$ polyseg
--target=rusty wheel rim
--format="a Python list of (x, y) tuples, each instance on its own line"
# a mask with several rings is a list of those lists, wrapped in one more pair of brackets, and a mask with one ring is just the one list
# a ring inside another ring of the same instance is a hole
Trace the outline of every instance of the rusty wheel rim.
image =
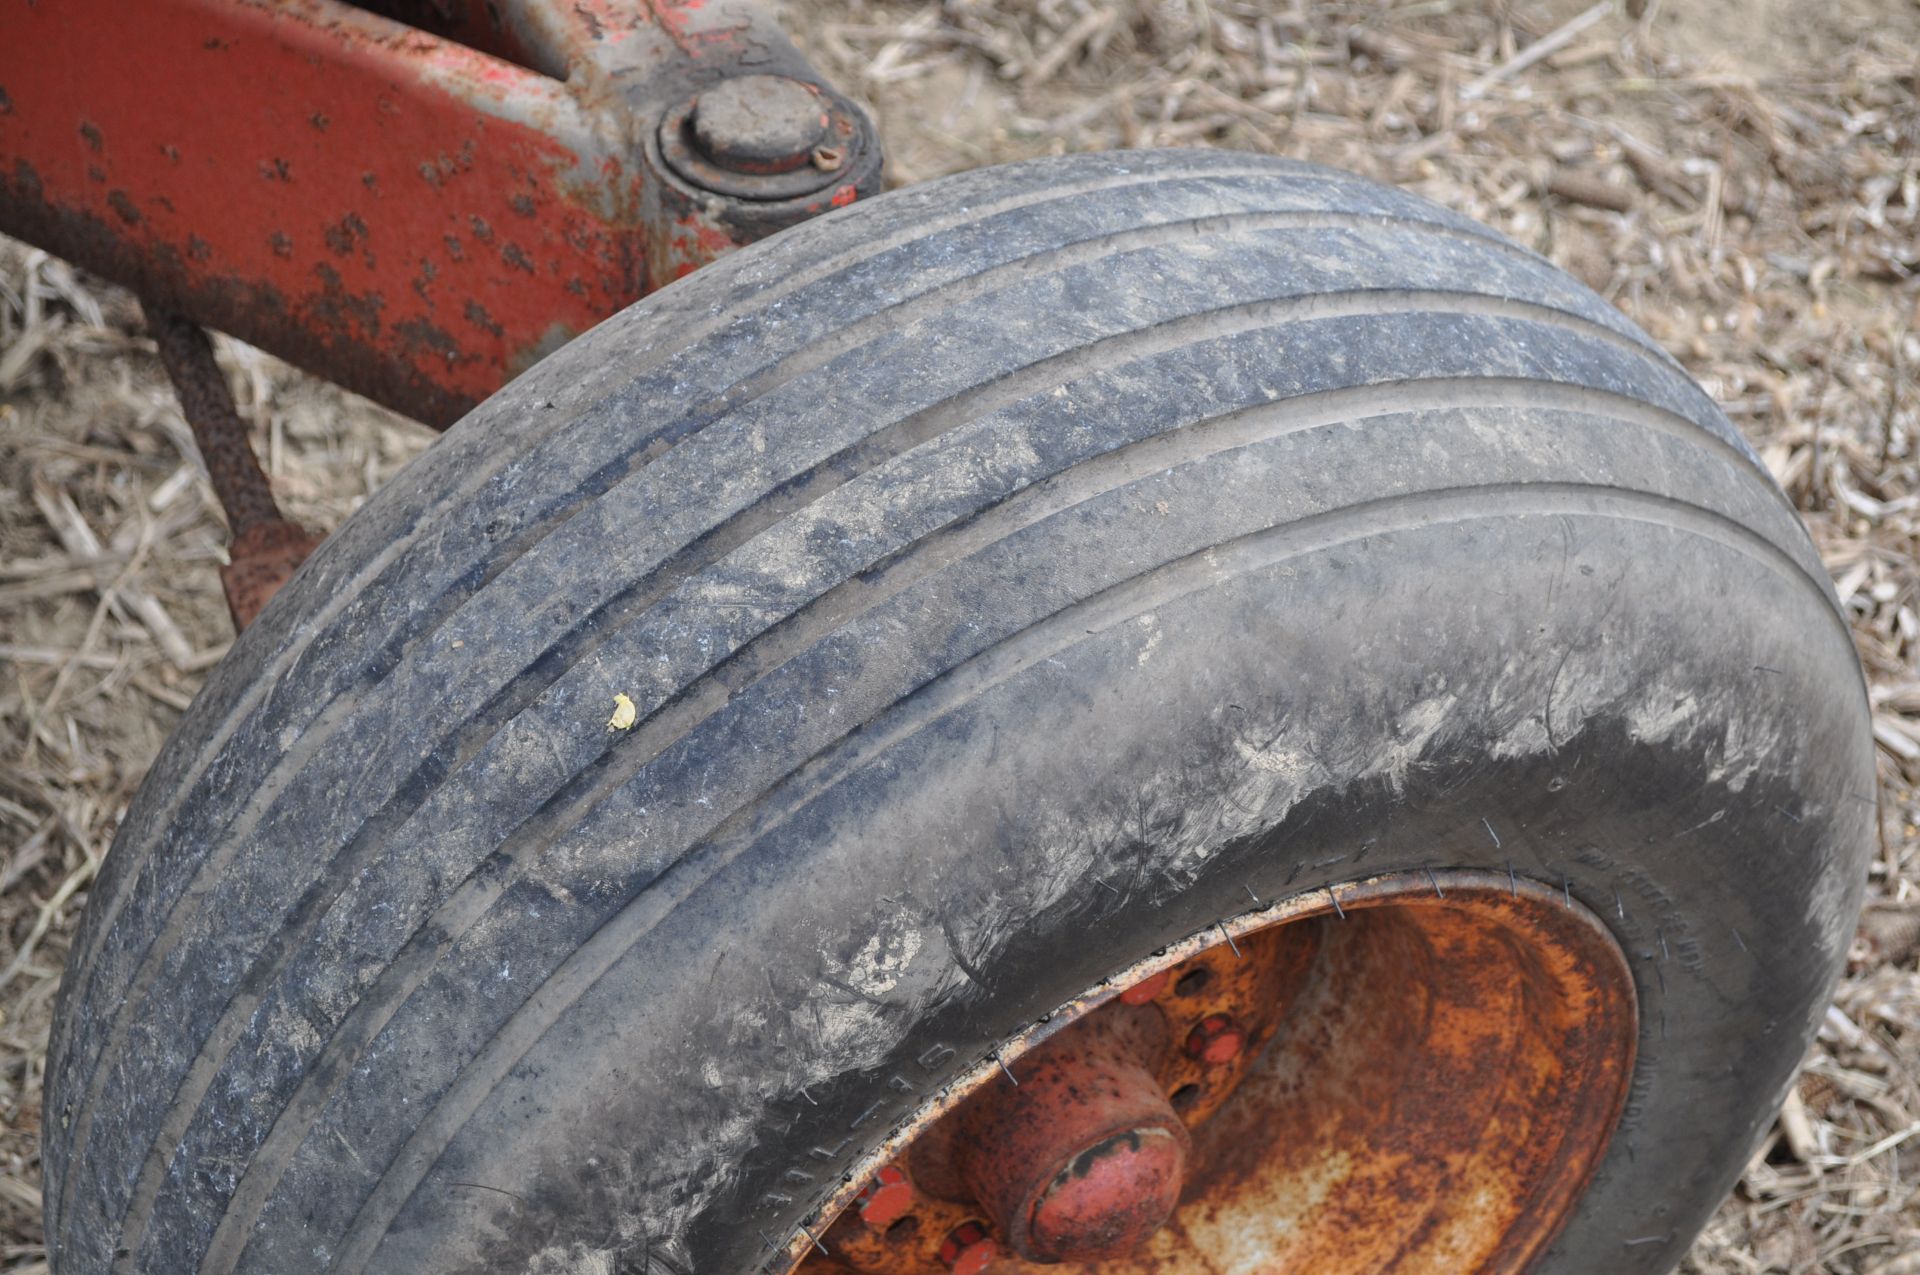
[(1287, 1271), (1345, 1275), (1388, 1270), (1519, 1272), (1558, 1235), (1605, 1152), (1631, 1079), (1638, 1012), (1629, 966), (1603, 922), (1564, 893), (1513, 875), (1447, 871), (1380, 876), (1252, 909), (1117, 973), (994, 1053), (873, 1153), (790, 1254), (801, 1275), (977, 1275), (984, 1271), (1078, 1271), (1103, 1275), (1242, 1275)]

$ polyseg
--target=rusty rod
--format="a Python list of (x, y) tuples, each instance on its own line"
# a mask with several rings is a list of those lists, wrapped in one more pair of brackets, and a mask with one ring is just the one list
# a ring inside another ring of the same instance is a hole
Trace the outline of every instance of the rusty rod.
[(230, 527), (229, 564), (221, 569), (222, 584), (236, 631), (246, 628), (320, 540), (282, 515), (214, 355), (210, 340), (203, 328), (166, 309), (143, 301), (143, 311)]
[(198, 447), (215, 492), (227, 516), (231, 534), (236, 540), (251, 528), (283, 520), (267, 478), (253, 450), (245, 422), (240, 418), (225, 376), (216, 363), (209, 338), (203, 329), (173, 312), (143, 300), (143, 313)]

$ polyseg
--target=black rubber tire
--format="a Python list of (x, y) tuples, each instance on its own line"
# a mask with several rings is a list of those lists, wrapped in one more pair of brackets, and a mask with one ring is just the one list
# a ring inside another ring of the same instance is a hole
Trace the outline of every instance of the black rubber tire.
[[(1861, 674), (1829, 584), (1795, 513), (1709, 398), (1610, 306), (1530, 253), (1428, 202), (1330, 170), (1229, 153), (1108, 153), (979, 171), (866, 202), (727, 258), (601, 325), (479, 408), (347, 522), (234, 646), (144, 784), (93, 893), (67, 982), (50, 1066), (46, 1198), (57, 1273), (751, 1271), (765, 1264), (870, 1148), (1002, 1040), (1123, 965), (1263, 899), (1399, 868), (1506, 866), (1564, 888), (1603, 916), (1634, 963), (1643, 1023), (1631, 1100), (1599, 1175), (1540, 1271), (1664, 1272), (1736, 1178), (1820, 1019), (1858, 911), (1875, 805)], [(622, 694), (638, 709), (630, 729), (608, 725)]]

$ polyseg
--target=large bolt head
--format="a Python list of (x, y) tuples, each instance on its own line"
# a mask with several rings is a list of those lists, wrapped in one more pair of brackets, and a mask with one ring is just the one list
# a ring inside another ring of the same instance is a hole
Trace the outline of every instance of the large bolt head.
[(1071, 1257), (1085, 1260), (1124, 1256), (1134, 1251), (1170, 1217), (1179, 1201), (1185, 1170), (1185, 1147), (1168, 1128), (1150, 1124), (1108, 1137), (1081, 1151), (1058, 1174), (1035, 1205), (1030, 1221), (1031, 1247), (1036, 1253), (1060, 1259)]
[(689, 121), (695, 145), (705, 158), (733, 173), (768, 174), (791, 172), (814, 161), (814, 151), (829, 140), (830, 121), (827, 101), (816, 87), (784, 76), (752, 75), (730, 78), (698, 95)]
[(993, 1080), (961, 1111), (954, 1152), (964, 1182), (1014, 1252), (1027, 1260), (1045, 1263), (1102, 1261), (1132, 1253), (1174, 1213), (1182, 1187), (1191, 1138), (1152, 1074), (1134, 1054), (1118, 1021), (1101, 1015), (1040, 1046), (1020, 1061), (1018, 1079)]

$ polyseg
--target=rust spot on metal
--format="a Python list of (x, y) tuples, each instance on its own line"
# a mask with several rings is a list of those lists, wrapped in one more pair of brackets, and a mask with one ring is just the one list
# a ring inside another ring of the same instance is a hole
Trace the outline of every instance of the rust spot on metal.
[(352, 293), (340, 272), (324, 262), (314, 266), (314, 276), (320, 280), (323, 292), (311, 302), (312, 312), (331, 330), (372, 338), (380, 336), (381, 315), (386, 303), (379, 293)]
[(458, 343), (448, 332), (434, 324), (421, 320), (409, 320), (394, 326), (397, 334), (411, 351), (440, 358), (450, 365), (462, 359), (461, 349)]
[(140, 211), (126, 191), (116, 189), (108, 193), (108, 204), (124, 223), (130, 226), (136, 225), (142, 220)]
[(476, 301), (470, 300), (465, 305), (465, 316), (471, 325), (495, 336), (501, 335), (502, 330), (499, 324), (492, 319), (486, 308)]
[(325, 236), (326, 245), (336, 254), (345, 255), (352, 253), (357, 245), (369, 237), (368, 227), (358, 214), (350, 212), (326, 229)]
[(97, 154), (103, 150), (103, 134), (97, 126), (88, 121), (83, 121), (78, 128), (79, 133), (89, 149)]

